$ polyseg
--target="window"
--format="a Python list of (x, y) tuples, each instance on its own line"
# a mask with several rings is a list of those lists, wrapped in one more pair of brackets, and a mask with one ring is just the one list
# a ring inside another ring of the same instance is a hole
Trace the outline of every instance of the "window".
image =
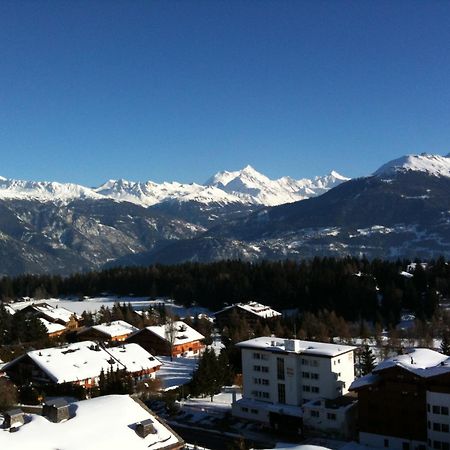
[(247, 407), (243, 407), (241, 408), (243, 412), (248, 412), (248, 408)]
[(315, 386), (312, 386), (311, 389), (312, 392), (315, 393), (319, 393), (319, 387)]
[(286, 402), (285, 393), (285, 385), (281, 383), (279, 383), (278, 386), (278, 402), (283, 404)]
[(440, 407), (435, 405), (433, 405), (432, 410), (433, 414), (440, 414)]
[(318, 418), (319, 416), (319, 411), (313, 410), (312, 409), (310, 413), (311, 417), (315, 417)]
[(336, 414), (334, 413), (327, 413), (327, 418), (330, 420), (336, 420)]
[(311, 373), (311, 379), (317, 379), (315, 380), (319, 379), (319, 374), (317, 373)]
[(262, 392), (262, 398), (268, 399), (270, 396), (268, 392)]
[(389, 441), (388, 439), (384, 439), (384, 447), (387, 448), (389, 447)]
[(253, 368), (254, 371), (260, 372), (261, 370), (261, 366), (257, 365), (254, 365)]
[(306, 392), (310, 392), (310, 386), (308, 385), (303, 385), (302, 388), (303, 391)]
[(283, 380), (285, 379), (284, 366), (284, 359), (282, 358), (277, 358), (277, 377), (279, 380)]
[(433, 431), (441, 431), (441, 427), (439, 423), (433, 423)]
[(319, 364), (317, 360), (312, 360), (311, 362), (311, 366), (316, 367), (318, 367)]
[(444, 432), (448, 433), (449, 431), (449, 425), (447, 424), (441, 424), (441, 431)]
[(261, 360), (266, 360), (266, 362), (269, 358), (269, 357), (268, 355), (263, 353), (262, 355), (261, 353)]
[(251, 409), (251, 413), (256, 414), (258, 414), (258, 410), (254, 409)]
[(430, 412), (430, 405), (431, 404), (427, 403), (427, 411)]
[(301, 361), (302, 365), (309, 365), (309, 361), (306, 359), (302, 358)]
[(265, 373), (268, 373), (269, 371), (269, 367), (267, 366), (261, 366), (261, 371)]
[(444, 415), (449, 415), (449, 408), (446, 406), (442, 406), (441, 409), (441, 414)]
[(305, 378), (310, 378), (310, 376), (309, 372), (302, 372), (302, 377)]
[(253, 358), (256, 359), (261, 359), (261, 354), (256, 352), (253, 353)]
[(409, 442), (403, 442), (402, 445), (402, 450), (410, 450), (410, 446)]
[(441, 442), (439, 441), (433, 441), (433, 448), (436, 449), (440, 450), (441, 448)]
[(262, 384), (265, 385), (269, 385), (269, 380), (267, 379), (262, 379)]

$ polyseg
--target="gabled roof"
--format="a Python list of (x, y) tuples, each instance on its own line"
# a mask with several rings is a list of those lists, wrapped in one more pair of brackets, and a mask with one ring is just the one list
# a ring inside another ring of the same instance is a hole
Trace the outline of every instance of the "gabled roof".
[(50, 334), (55, 333), (66, 330), (66, 326), (58, 323), (49, 322), (49, 321), (43, 318), (39, 318), (40, 322), (44, 325), (47, 330), (47, 333)]
[[(17, 433), (0, 433), (0, 448), (11, 450), (21, 450), (29, 448), (50, 449), (79, 450), (79, 448), (101, 450), (123, 449), (144, 450), (152, 449), (158, 450), (182, 447), (182, 440), (166, 425), (162, 421), (143, 405), (126, 395), (109, 395), (76, 402), (71, 405), (71, 416), (69, 420), (58, 423), (52, 423), (46, 418), (36, 414), (30, 414), (30, 421), (21, 426)], [(155, 431), (143, 438), (136, 433), (136, 425), (150, 419)]]
[(42, 303), (40, 304), (33, 304), (32, 307), (34, 310), (48, 317), (54, 321), (62, 321), (66, 323), (71, 320), (72, 316), (77, 316), (73, 312), (63, 307), (55, 307), (46, 303)]
[(188, 343), (205, 339), (205, 337), (194, 329), (188, 325), (181, 321), (174, 321), (173, 324), (168, 323), (168, 324), (157, 326), (150, 326), (145, 328), (144, 330), (147, 330), (167, 342), (169, 342), (168, 336), (169, 336), (171, 327), (175, 328), (174, 329), (175, 335), (175, 341), (172, 343), (175, 345), (180, 345)]
[(111, 338), (119, 336), (128, 335), (137, 331), (138, 331), (138, 328), (122, 320), (118, 320), (109, 323), (105, 323), (97, 325), (92, 326), (91, 328), (111, 337)]
[(356, 390), (374, 384), (381, 379), (382, 373), (393, 368), (400, 368), (422, 378), (429, 378), (445, 374), (450, 372), (450, 358), (447, 356), (433, 350), (424, 348), (416, 348), (408, 351), (407, 353), (386, 359), (376, 366), (372, 373), (357, 379), (351, 385), (349, 390)]
[(24, 355), (6, 364), (3, 368), (6, 372), (25, 356), (29, 357), (50, 379), (56, 383), (73, 382), (98, 377), (102, 370), (105, 372), (109, 370), (125, 369), (129, 372), (151, 369), (161, 365), (157, 359), (137, 344), (127, 344), (106, 349), (91, 341), (85, 341), (63, 346), (31, 351)]
[(228, 306), (221, 310), (215, 313), (216, 315), (228, 310), (235, 308), (238, 308), (264, 319), (276, 317), (283, 315), (281, 313), (275, 310), (270, 307), (257, 302), (249, 302), (247, 303), (239, 303)]

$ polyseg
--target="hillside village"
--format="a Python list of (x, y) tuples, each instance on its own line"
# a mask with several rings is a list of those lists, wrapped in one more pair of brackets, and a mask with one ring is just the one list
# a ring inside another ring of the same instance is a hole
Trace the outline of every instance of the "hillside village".
[[(395, 329), (379, 330), (368, 324), (352, 324), (332, 313), (303, 313), (303, 322), (292, 321), (292, 310), (280, 311), (255, 301), (230, 304), (215, 312), (204, 309), (182, 307), (167, 299), (104, 297), (99, 298), (38, 300), (30, 298), (5, 301), (0, 305), (0, 322), (3, 326), (0, 371), (0, 426), (10, 433), (0, 433), (0, 443), (8, 449), (21, 449), (30, 438), (45, 448), (73, 448), (62, 443), (68, 436), (77, 435), (87, 442), (96, 441), (95, 448), (121, 448), (119, 443), (124, 441), (129, 448), (206, 448), (210, 449), (273, 448), (290, 441), (290, 446), (318, 445), (333, 449), (386, 449), (399, 450), (448, 449), (450, 444), (450, 357), (450, 341), (445, 331), (440, 337), (425, 340), (416, 338), (422, 324), (407, 310)], [(92, 420), (92, 414), (104, 417), (98, 427), (85, 426)], [(448, 321), (444, 302), (441, 307), (441, 329)], [(404, 274), (414, 276), (415, 264), (405, 267)]]

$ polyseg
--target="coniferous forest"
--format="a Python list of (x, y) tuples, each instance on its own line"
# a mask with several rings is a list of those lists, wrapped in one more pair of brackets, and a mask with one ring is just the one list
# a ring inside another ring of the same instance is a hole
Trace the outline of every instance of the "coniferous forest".
[(207, 264), (195, 263), (168, 266), (156, 265), (145, 267), (124, 267), (86, 273), (78, 273), (67, 277), (24, 275), (16, 277), (3, 277), (0, 282), (0, 298), (4, 300), (27, 296), (37, 298), (65, 296), (93, 296), (102, 294), (147, 296), (152, 297), (169, 297), (184, 305), (198, 304), (215, 311), (230, 303), (255, 300), (279, 310), (297, 308), (301, 312), (333, 311), (349, 321), (364, 320), (389, 324), (398, 323), (402, 310), (409, 310), (422, 320), (432, 317), (440, 300), (450, 297), (450, 265), (442, 258), (428, 262), (427, 265), (416, 264), (414, 272), (406, 277), (404, 272), (411, 261), (366, 260), (349, 257), (344, 259), (320, 258), (299, 262), (292, 261), (251, 263), (238, 261), (225, 261)]

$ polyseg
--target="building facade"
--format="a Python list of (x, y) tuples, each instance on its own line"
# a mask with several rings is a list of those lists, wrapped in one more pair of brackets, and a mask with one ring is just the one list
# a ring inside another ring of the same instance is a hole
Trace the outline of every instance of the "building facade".
[(238, 344), (242, 351), (243, 398), (233, 404), (233, 414), (238, 417), (264, 422), (275, 427), (279, 424), (285, 424), (292, 419), (295, 426), (300, 426), (303, 413), (302, 405), (316, 398), (335, 399), (347, 393), (350, 385), (354, 379), (354, 353), (355, 347), (306, 341), (281, 339), (272, 337), (261, 337), (242, 342)]

